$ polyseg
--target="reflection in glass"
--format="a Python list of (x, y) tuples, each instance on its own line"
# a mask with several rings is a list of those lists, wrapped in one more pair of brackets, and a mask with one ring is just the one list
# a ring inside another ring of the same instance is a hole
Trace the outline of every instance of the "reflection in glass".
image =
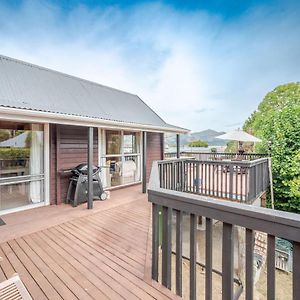
[(43, 126), (38, 124), (31, 124), (7, 122), (1, 121), (0, 124), (0, 210), (22, 206), (29, 204), (42, 202), (44, 197), (43, 193), (44, 153), (44, 143)]
[(124, 153), (126, 154), (137, 153), (137, 142), (136, 133), (134, 132), (124, 132)]
[(139, 171), (139, 157), (137, 156), (127, 156), (126, 155), (125, 160), (123, 163), (122, 176), (123, 180), (123, 184), (126, 184), (135, 182), (139, 180), (138, 169)]
[(110, 157), (106, 158), (106, 164), (107, 168), (103, 169), (106, 171), (106, 177), (107, 187), (116, 186), (121, 185), (121, 168), (122, 164), (121, 159), (120, 157)]
[(117, 131), (106, 131), (106, 153), (107, 155), (112, 154), (121, 154), (121, 132)]

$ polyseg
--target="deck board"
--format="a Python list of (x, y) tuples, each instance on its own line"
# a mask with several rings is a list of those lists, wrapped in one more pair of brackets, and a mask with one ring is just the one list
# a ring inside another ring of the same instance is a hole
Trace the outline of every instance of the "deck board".
[[(147, 197), (140, 192), (140, 186), (112, 192), (111, 199), (104, 202), (97, 202), (94, 210), (87, 210), (83, 207), (72, 208), (64, 205), (40, 208), (30, 212), (22, 212), (13, 214), (14, 216), (4, 216), (7, 223), (5, 230), (11, 230), (11, 240), (9, 234), (1, 227), (0, 233), (4, 233), (0, 246), (0, 281), (10, 277), (15, 273), (19, 273), (21, 279), (31, 295), (35, 299), (143, 299), (147, 300), (156, 299), (174, 299), (179, 298), (170, 291), (151, 280), (151, 271), (149, 267), (151, 236), (151, 206), (147, 201)], [(34, 211), (37, 215), (30, 225), (30, 219), (35, 217)], [(46, 221), (48, 217), (48, 226)]]

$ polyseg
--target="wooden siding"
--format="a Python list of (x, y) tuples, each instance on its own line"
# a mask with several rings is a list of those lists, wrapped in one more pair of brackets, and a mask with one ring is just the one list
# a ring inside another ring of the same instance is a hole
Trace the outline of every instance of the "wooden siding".
[[(51, 192), (51, 204), (61, 204), (66, 198), (70, 175), (61, 174), (63, 170), (71, 168), (81, 163), (87, 163), (87, 127), (82, 127), (62, 125), (51, 125), (50, 130), (51, 147), (50, 152), (50, 176), (51, 180), (50, 184)], [(98, 139), (97, 128), (94, 131), (94, 164), (98, 165)]]
[(147, 149), (146, 153), (147, 159), (146, 170), (147, 182), (149, 179), (150, 175), (153, 161), (163, 159), (163, 147), (164, 135), (160, 133), (147, 132)]
[[(81, 163), (85, 163), (87, 160), (87, 127), (82, 127), (50, 124), (50, 204), (60, 204), (66, 199), (68, 184), (69, 186), (69, 175), (62, 174), (62, 170), (71, 168)], [(147, 135), (147, 180), (149, 179), (151, 171), (152, 163), (155, 160), (163, 159), (163, 141), (164, 139), (163, 134), (150, 132)], [(94, 134), (94, 163), (98, 166), (98, 137), (97, 130), (95, 127)]]

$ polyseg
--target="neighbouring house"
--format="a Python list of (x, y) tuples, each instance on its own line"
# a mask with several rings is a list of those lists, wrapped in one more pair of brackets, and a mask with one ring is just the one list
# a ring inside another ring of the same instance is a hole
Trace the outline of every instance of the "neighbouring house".
[(163, 159), (164, 133), (171, 132), (176, 134), (187, 133), (186, 129), (170, 125), (161, 118), (144, 102), (136, 95), (105, 86), (69, 75), (8, 57), (0, 56), (0, 214), (31, 208), (42, 205), (59, 204), (66, 200), (70, 174), (62, 172), (79, 164), (87, 162), (88, 152), (88, 128), (93, 128), (93, 159), (95, 165), (107, 166), (101, 174), (105, 189), (114, 188), (143, 182), (144, 192), (146, 183), (149, 177), (153, 160)]

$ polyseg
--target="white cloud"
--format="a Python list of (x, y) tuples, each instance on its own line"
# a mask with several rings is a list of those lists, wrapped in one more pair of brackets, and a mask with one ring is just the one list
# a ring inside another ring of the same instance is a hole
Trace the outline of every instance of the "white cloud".
[(242, 123), (256, 107), (264, 95), (278, 84), (293, 81), (300, 81), (300, 29), (299, 7), (287, 7), (283, 10), (274, 8), (258, 7), (235, 19), (223, 20), (220, 16), (208, 14), (202, 11), (179, 11), (171, 7), (157, 3), (151, 4), (143, 4), (124, 9), (108, 7), (91, 10), (81, 5), (66, 13), (48, 2), (26, 1), (21, 8), (13, 9), (0, 4), (0, 50), (2, 54), (22, 59), (114, 87), (138, 94), (168, 122), (196, 130), (211, 128), (225, 130), (233, 124)]

